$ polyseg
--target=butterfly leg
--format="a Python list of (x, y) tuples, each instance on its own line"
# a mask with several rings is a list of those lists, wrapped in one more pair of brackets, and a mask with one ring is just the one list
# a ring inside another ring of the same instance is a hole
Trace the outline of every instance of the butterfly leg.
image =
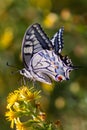
[(26, 81), (24, 76), (23, 76), (21, 84), (22, 83), (25, 87), (26, 85)]
[(32, 81), (33, 85), (34, 88), (36, 83), (35, 79), (34, 78)]

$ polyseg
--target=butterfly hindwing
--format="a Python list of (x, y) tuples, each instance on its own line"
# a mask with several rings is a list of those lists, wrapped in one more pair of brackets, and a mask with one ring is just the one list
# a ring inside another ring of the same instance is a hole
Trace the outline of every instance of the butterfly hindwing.
[(40, 25), (37, 23), (35, 24), (34, 24), (30, 27), (29, 27), (25, 33), (22, 44), (22, 56), (24, 64), (28, 69), (30, 61), (30, 60), (34, 54), (35, 54), (40, 51), (44, 49), (50, 50), (52, 47), (51, 41), (49, 39), (42, 29)]
[(54, 47), (53, 47), (56, 54), (59, 55), (57, 54), (61, 53), (62, 50), (64, 45), (63, 36), (63, 34), (64, 28), (62, 28), (64, 27), (60, 28), (56, 34), (55, 34), (51, 40), (52, 44)]

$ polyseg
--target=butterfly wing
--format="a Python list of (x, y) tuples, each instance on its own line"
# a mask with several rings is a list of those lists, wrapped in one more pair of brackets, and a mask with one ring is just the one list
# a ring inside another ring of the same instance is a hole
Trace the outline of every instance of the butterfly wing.
[(62, 50), (64, 45), (63, 36), (63, 34), (64, 28), (62, 28), (64, 27), (60, 28), (56, 34), (55, 34), (51, 40), (55, 53), (55, 54), (59, 55), (57, 54), (61, 53)]
[(35, 54), (41, 50), (45, 49), (50, 50), (52, 48), (52, 44), (48, 37), (47, 36), (44, 32), (41, 27), (37, 22), (36, 24), (34, 24), (26, 30), (23, 40), (22, 45), (22, 57), (25, 67), (29, 68), (27, 67), (29, 67), (30, 60), (34, 54)]
[(31, 70), (32, 68), (32, 71), (31, 72), (34, 78), (35, 79), (41, 82), (42, 82), (46, 83), (51, 84), (51, 78), (55, 80), (56, 73), (55, 70), (56, 69), (55, 65), (55, 63), (57, 67), (58, 57), (54, 52), (55, 51), (43, 50), (34, 55), (30, 62), (30, 66), (32, 66)]

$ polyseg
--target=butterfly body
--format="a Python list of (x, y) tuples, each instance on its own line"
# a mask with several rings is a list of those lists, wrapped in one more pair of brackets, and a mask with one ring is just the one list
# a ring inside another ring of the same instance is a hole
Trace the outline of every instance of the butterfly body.
[(35, 80), (49, 84), (53, 83), (51, 82), (51, 78), (52, 79), (56, 81), (60, 81), (69, 79), (69, 71), (74, 69), (71, 61), (68, 57), (64, 56), (63, 57), (60, 53), (63, 47), (63, 28), (60, 28), (58, 32), (54, 35), (54, 37), (50, 40), (44, 32), (39, 24), (34, 24), (30, 27), (29, 27), (25, 33), (23, 40), (22, 47), (22, 56), (25, 68), (24, 67), (21, 71), (20, 69), (20, 74), (21, 74), (30, 79)]

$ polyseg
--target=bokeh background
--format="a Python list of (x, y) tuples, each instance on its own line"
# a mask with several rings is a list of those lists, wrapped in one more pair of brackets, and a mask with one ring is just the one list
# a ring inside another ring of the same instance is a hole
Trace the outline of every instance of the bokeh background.
[[(22, 40), (24, 33), (28, 26), (36, 22), (40, 23), (42, 26), (47, 35), (48, 35), (50, 39), (56, 31), (62, 26), (64, 26), (65, 30), (64, 31), (64, 45), (65, 45), (62, 53), (63, 55), (67, 54), (72, 60), (74, 65), (78, 65), (83, 67), (79, 69), (74, 71), (70, 74), (70, 79), (71, 80), (60, 83), (53, 82), (53, 86), (50, 86), (36, 82), (35, 84), (36, 88), (41, 89), (42, 89), (42, 95), (43, 95), (41, 99), (43, 109), (47, 114), (49, 120), (52, 121), (59, 119), (61, 121), (64, 130), (87, 130), (87, 0), (0, 0), (0, 130), (10, 130), (10, 125), (6, 120), (4, 114), (5, 116), (6, 106), (6, 98), (8, 94), (9, 93), (21, 86), (21, 78), (20, 74), (13, 74), (12, 76), (11, 71), (17, 72), (15, 71), (19, 69), (13, 69), (9, 67), (5, 66), (7, 62), (12, 65), (17, 66), (20, 70), (23, 66), (23, 64), (21, 58), (21, 46)], [(33, 86), (31, 82), (27, 83), (31, 86)]]

